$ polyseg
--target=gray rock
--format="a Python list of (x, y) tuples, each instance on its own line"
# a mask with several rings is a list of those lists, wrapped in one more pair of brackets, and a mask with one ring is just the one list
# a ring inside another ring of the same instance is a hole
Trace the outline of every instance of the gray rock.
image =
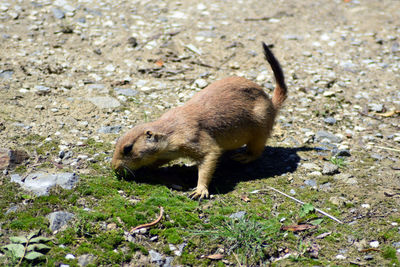
[(332, 125), (336, 123), (336, 119), (332, 117), (326, 117), (328, 118), (324, 118), (324, 122), (330, 125)]
[(372, 158), (376, 160), (380, 160), (384, 159), (384, 156), (381, 155), (376, 153), (373, 153), (369, 156)]
[(163, 265), (163, 267), (172, 267), (172, 263), (174, 258), (172, 257), (166, 257), (165, 262)]
[(49, 218), (48, 219), (50, 223), (50, 227), (49, 225), (50, 230), (54, 232), (55, 231), (59, 230), (69, 222), (74, 216), (74, 214), (68, 212), (58, 211), (56, 212), (51, 213), (45, 217)]
[(229, 218), (236, 219), (241, 219), (246, 215), (246, 211), (241, 211), (234, 213), (229, 216)]
[(332, 190), (332, 184), (328, 182), (328, 183), (323, 184), (319, 186), (319, 189), (323, 191), (328, 192)]
[(393, 245), (393, 247), (398, 248), (400, 248), (400, 242), (395, 242), (391, 245)]
[(11, 206), (5, 213), (6, 216), (7, 214), (16, 212), (20, 207), (19, 205), (13, 205), (15, 206)]
[(394, 42), (391, 48), (392, 53), (396, 53), (400, 51), (400, 47), (399, 43), (395, 42)]
[(339, 167), (336, 165), (329, 162), (328, 162), (326, 163), (325, 163), (323, 167), (322, 174), (327, 175), (331, 175), (335, 174), (339, 172)]
[(137, 95), (138, 93), (138, 91), (132, 89), (126, 88), (116, 88), (114, 89), (117, 95), (131, 96), (132, 97)]
[(112, 97), (104, 96), (100, 97), (93, 97), (86, 99), (96, 106), (101, 109), (116, 108), (120, 106), (121, 105), (119, 101), (116, 99)]
[(326, 139), (333, 143), (337, 143), (341, 142), (341, 138), (340, 138), (329, 132), (325, 131), (318, 131), (315, 136), (315, 137), (317, 141), (321, 141), (325, 139)]
[(195, 34), (198, 36), (200, 36), (208, 38), (213, 38), (217, 37), (216, 33), (212, 31), (200, 31)]
[(208, 84), (206, 80), (202, 79), (197, 79), (194, 81), (194, 85), (199, 88), (201, 88), (201, 89), (206, 87)]
[(317, 165), (314, 163), (303, 163), (302, 166), (304, 169), (309, 170), (321, 170), (321, 168)]
[(150, 250), (149, 253), (151, 261), (152, 262), (153, 262), (157, 264), (162, 264), (163, 260), (163, 256), (159, 253), (154, 250)]
[(78, 17), (77, 22), (84, 24), (86, 23), (86, 19), (83, 17), (79, 18)]
[(371, 103), (368, 105), (370, 110), (372, 111), (379, 112), (383, 112), (384, 108), (384, 105), (383, 104), (379, 104)]
[(85, 266), (93, 262), (95, 258), (95, 256), (90, 254), (85, 254), (78, 257), (78, 265), (81, 266)]
[(38, 95), (45, 95), (49, 93), (50, 93), (50, 88), (46, 86), (38, 85), (36, 87), (35, 85), (35, 90)]
[(364, 256), (364, 259), (368, 261), (375, 259), (374, 258), (374, 256), (370, 254), (368, 254)]
[(94, 92), (103, 93), (108, 93), (108, 89), (106, 88), (104, 84), (88, 84), (87, 87), (88, 91), (91, 92), (96, 91)]
[(302, 40), (303, 38), (302, 36), (291, 34), (286, 34), (288, 35), (284, 35), (283, 38), (287, 40)]
[(44, 173), (30, 173), (23, 181), (19, 174), (15, 174), (11, 175), (11, 182), (15, 182), (20, 184), (23, 189), (33, 192), (36, 196), (48, 195), (51, 188), (58, 185), (65, 189), (71, 189), (75, 186), (78, 181), (79, 176), (74, 173), (58, 173), (54, 174)]
[(312, 179), (310, 179), (303, 182), (308, 186), (312, 187), (316, 187), (317, 185), (317, 184), (316, 180)]
[(97, 130), (98, 133), (106, 134), (110, 134), (112, 133), (116, 134), (120, 132), (122, 128), (122, 126), (118, 125), (114, 126), (106, 126), (102, 127)]
[(52, 8), (53, 16), (57, 19), (63, 19), (65, 18), (65, 14), (64, 11), (60, 10), (62, 9), (56, 8)]
[(73, 152), (72, 151), (68, 151), (67, 153), (66, 151), (64, 158), (62, 159), (68, 159), (72, 157), (73, 156)]
[(13, 70), (3, 70), (1, 71), (0, 72), (0, 78), (6, 80), (11, 79), (14, 72)]

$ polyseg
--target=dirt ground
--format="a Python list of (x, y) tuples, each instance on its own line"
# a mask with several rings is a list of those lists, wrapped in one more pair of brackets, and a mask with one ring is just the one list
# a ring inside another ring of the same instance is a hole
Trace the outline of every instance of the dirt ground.
[[(166, 110), (184, 103), (196, 92), (217, 79), (233, 75), (243, 76), (263, 85), (268, 93), (272, 92), (274, 83), (271, 71), (262, 54), (261, 41), (268, 43), (282, 65), (287, 81), (289, 96), (278, 118), (274, 134), (269, 143), (272, 147), (282, 146), (291, 148), (310, 147), (319, 152), (301, 152), (296, 169), (280, 178), (289, 181), (294, 188), (310, 187), (314, 190), (334, 192), (336, 196), (326, 199), (326, 203), (347, 207), (339, 218), (354, 227), (368, 231), (366, 243), (374, 241), (374, 234), (380, 227), (400, 233), (400, 0), (373, 1), (342, 0), (272, 1), (192, 1), (133, 1), (83, 0), (29, 1), (0, 1), (0, 147), (26, 150), (32, 157), (26, 168), (31, 169), (41, 160), (48, 159), (65, 165), (82, 175), (92, 172), (84, 160), (99, 159), (101, 165), (108, 166), (113, 144), (119, 135), (137, 123), (155, 119)], [(105, 151), (93, 153), (83, 145), (89, 140), (109, 145)], [(330, 160), (340, 167), (340, 174), (326, 174), (323, 166)], [(382, 243), (395, 247), (399, 258), (400, 240), (377, 239)], [(59, 151), (72, 152), (71, 159), (61, 161)], [(53, 150), (38, 157), (40, 147)], [(362, 254), (360, 262), (369, 262)], [(343, 251), (331, 256), (333, 261)], [(10, 171), (1, 179), (8, 179)]]

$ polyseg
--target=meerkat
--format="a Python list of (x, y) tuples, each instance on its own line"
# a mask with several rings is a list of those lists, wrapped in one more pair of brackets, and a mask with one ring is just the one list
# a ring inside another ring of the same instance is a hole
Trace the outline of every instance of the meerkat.
[(276, 85), (271, 99), (258, 84), (242, 77), (230, 77), (214, 82), (194, 95), (185, 105), (168, 110), (158, 119), (152, 122), (137, 125), (124, 134), (117, 142), (111, 164), (116, 173), (121, 175), (132, 173), (142, 167), (157, 167), (175, 159), (184, 157), (193, 159), (198, 165), (198, 178), (197, 187), (190, 195), (193, 199), (210, 197), (208, 189), (219, 158), (224, 151), (234, 150), (246, 145), (245, 153), (233, 155), (233, 159), (243, 163), (247, 163), (260, 157), (263, 151), (267, 140), (271, 133), (277, 113), (287, 96), (287, 89), (280, 64), (266, 44), (262, 43), (264, 54), (271, 67), (275, 77)]

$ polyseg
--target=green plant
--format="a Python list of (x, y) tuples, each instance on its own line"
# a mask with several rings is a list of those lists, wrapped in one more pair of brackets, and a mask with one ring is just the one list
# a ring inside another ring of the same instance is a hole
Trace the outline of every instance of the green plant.
[(322, 223), (323, 221), (323, 219), (317, 217), (317, 216), (315, 212), (315, 208), (312, 204), (308, 203), (305, 203), (301, 208), (299, 212), (299, 216), (301, 219), (301, 221), (307, 221), (313, 225), (318, 225)]
[(334, 157), (336, 156), (332, 157), (331, 157), (329, 161), (333, 164), (339, 167), (339, 168), (343, 168), (347, 165), (344, 159), (339, 157)]
[(239, 255), (240, 258), (245, 259), (245, 264), (251, 265), (257, 263), (267, 257), (264, 250), (268, 245), (268, 241), (275, 238), (279, 235), (280, 226), (277, 220), (268, 220), (261, 223), (253, 219), (233, 219), (229, 218), (222, 221), (222, 224), (216, 226), (216, 230), (211, 230), (194, 233), (209, 237), (212, 240), (222, 242), (228, 254), (234, 252)]
[(46, 251), (50, 250), (50, 247), (45, 244), (51, 240), (51, 239), (40, 235), (40, 229), (32, 232), (26, 236), (11, 236), (10, 239), (11, 243), (2, 247), (2, 248), (10, 257), (12, 262), (16, 262), (18, 259), (18, 262), (16, 266), (20, 266), (23, 260), (29, 260), (31, 261), (36, 260), (43, 256)]
[(309, 214), (314, 212), (315, 210), (314, 206), (313, 205), (309, 203), (304, 203), (306, 204), (302, 205), (301, 210), (300, 208), (299, 216), (302, 218)]

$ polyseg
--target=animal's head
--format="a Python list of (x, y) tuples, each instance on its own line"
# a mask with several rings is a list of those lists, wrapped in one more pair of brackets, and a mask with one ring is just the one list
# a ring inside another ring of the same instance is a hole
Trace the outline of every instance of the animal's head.
[(150, 127), (146, 127), (146, 125), (140, 125), (133, 128), (120, 138), (117, 142), (111, 163), (112, 169), (120, 176), (133, 175), (133, 171), (146, 166), (152, 165), (158, 158), (159, 154), (165, 146), (166, 141), (163, 134), (153, 131)]

